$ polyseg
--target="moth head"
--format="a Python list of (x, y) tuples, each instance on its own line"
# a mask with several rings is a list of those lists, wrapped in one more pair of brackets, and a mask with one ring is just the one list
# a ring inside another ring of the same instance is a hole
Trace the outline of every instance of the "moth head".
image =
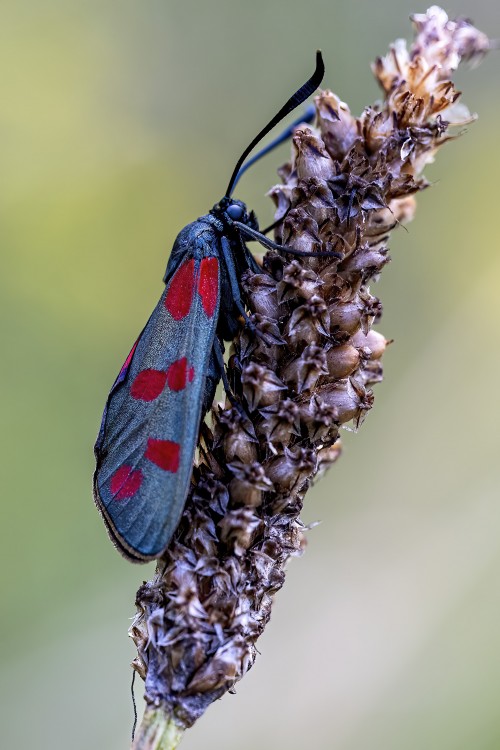
[(234, 222), (239, 222), (258, 230), (258, 225), (254, 212), (248, 212), (245, 204), (241, 201), (231, 198), (225, 196), (222, 200), (214, 206), (211, 212), (220, 219), (227, 225), (230, 225)]

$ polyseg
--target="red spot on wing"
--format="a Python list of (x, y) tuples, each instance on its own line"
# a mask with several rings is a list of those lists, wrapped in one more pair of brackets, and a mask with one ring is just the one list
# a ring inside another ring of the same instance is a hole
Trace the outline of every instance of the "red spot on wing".
[(110, 482), (110, 490), (115, 500), (121, 500), (133, 497), (140, 488), (143, 479), (141, 469), (133, 470), (131, 466), (123, 465), (113, 475)]
[(176, 473), (179, 467), (180, 449), (180, 444), (171, 441), (149, 438), (145, 454), (145, 458), (158, 466), (162, 469), (169, 472)]
[(130, 394), (135, 399), (146, 401), (151, 401), (157, 398), (164, 388), (167, 378), (167, 372), (154, 369), (146, 369), (138, 373), (130, 388)]
[(137, 339), (133, 346), (124, 363), (120, 371), (119, 376), (119, 377), (125, 372), (126, 372), (129, 366), (136, 348), (138, 344), (138, 339)]
[(194, 289), (194, 260), (190, 259), (181, 265), (172, 278), (164, 301), (165, 306), (175, 320), (180, 320), (187, 316), (191, 307)]
[(200, 266), (200, 273), (198, 283), (198, 291), (200, 295), (205, 312), (208, 317), (212, 317), (216, 309), (218, 297), (218, 259), (213, 257), (202, 259)]
[(174, 391), (179, 391), (185, 388), (188, 381), (191, 382), (194, 376), (194, 370), (193, 366), (188, 369), (186, 357), (183, 357), (170, 365), (167, 371), (167, 383), (169, 388)]

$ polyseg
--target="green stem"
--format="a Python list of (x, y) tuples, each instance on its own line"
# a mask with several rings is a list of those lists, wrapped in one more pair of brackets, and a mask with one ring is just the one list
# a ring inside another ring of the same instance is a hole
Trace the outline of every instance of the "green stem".
[(176, 724), (173, 718), (160, 708), (146, 708), (141, 724), (133, 742), (131, 750), (176, 750), (183, 734), (183, 729)]

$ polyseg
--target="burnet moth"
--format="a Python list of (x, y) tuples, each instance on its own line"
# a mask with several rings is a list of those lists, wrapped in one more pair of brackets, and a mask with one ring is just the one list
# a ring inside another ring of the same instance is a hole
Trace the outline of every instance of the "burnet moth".
[(189, 489), (200, 424), (212, 404), (216, 387), (221, 378), (228, 391), (224, 369), (222, 340), (232, 340), (247, 317), (240, 280), (245, 270), (260, 271), (244, 240), (256, 239), (265, 247), (296, 255), (309, 254), (278, 245), (260, 233), (255, 215), (240, 201), (230, 197), (241, 174), (255, 161), (291, 135), (295, 126), (304, 121), (304, 115), (254, 157), (245, 162), (251, 151), (270, 130), (314, 92), (322, 80), (325, 68), (319, 50), (313, 75), (288, 101), (247, 147), (236, 164), (225, 195), (209, 212), (181, 230), (174, 243), (164, 277), (165, 289), (156, 307), (122, 367), (108, 397), (95, 447), (94, 498), (114, 545), (130, 561), (143, 562), (157, 558), (165, 551), (179, 522)]

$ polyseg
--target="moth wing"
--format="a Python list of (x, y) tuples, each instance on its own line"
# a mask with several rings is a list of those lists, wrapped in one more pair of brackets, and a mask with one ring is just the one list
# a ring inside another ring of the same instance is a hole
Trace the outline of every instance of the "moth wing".
[(97, 465), (94, 477), (94, 496), (115, 544), (125, 556), (134, 561), (145, 561), (160, 556), (167, 546), (178, 524), (189, 488), (202, 411), (206, 371), (213, 346), (219, 309), (220, 269), (213, 242), (197, 235), (194, 248), (177, 267), (149, 320), (134, 346), (110, 392), (95, 449)]

